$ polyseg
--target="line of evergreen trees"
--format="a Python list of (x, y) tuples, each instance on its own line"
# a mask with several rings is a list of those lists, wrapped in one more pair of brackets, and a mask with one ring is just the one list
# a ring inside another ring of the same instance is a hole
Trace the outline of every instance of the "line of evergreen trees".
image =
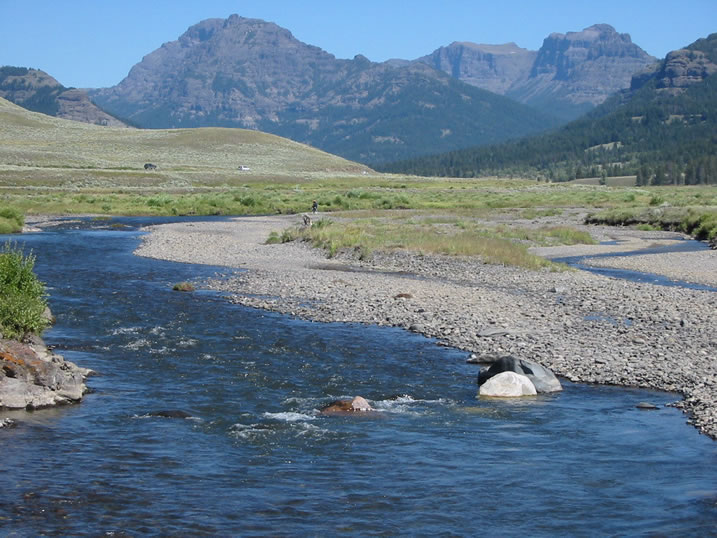
[(671, 161), (664, 164), (658, 164), (654, 169), (646, 165), (642, 165), (638, 170), (636, 174), (636, 182), (637, 186), (657, 185), (692, 185), (717, 184), (717, 156), (713, 155), (703, 157), (687, 163), (682, 166), (677, 165)]

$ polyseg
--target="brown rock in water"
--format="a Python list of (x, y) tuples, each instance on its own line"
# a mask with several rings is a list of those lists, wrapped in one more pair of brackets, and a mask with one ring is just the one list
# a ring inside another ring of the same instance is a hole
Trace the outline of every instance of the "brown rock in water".
[(321, 414), (337, 415), (370, 412), (375, 410), (370, 405), (367, 400), (360, 396), (356, 396), (351, 400), (339, 400), (332, 402), (320, 410)]

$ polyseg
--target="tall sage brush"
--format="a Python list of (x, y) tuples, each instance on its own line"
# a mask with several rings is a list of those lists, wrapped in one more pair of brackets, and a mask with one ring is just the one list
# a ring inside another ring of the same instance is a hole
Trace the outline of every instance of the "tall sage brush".
[(18, 233), (22, 230), (24, 223), (24, 216), (17, 209), (10, 207), (0, 207), (0, 234)]
[(43, 316), (46, 306), (46, 293), (44, 284), (36, 277), (34, 270), (35, 256), (31, 253), (26, 255), (23, 250), (14, 243), (6, 242), (0, 250), (0, 332), (4, 338), (21, 338), (30, 332), (40, 334), (46, 327), (49, 321)]

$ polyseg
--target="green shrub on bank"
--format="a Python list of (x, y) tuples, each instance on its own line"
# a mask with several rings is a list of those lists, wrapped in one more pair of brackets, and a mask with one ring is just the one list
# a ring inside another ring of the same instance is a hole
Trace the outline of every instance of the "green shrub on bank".
[(17, 210), (10, 207), (0, 207), (0, 234), (17, 233), (21, 231), (24, 225), (24, 216)]
[(33, 270), (35, 261), (34, 255), (25, 253), (14, 243), (6, 242), (0, 251), (0, 331), (5, 338), (21, 338), (30, 332), (39, 334), (48, 326), (48, 321), (44, 315), (46, 307), (46, 294), (44, 284), (38, 280)]
[(717, 239), (717, 208), (711, 207), (669, 207), (665, 208), (627, 208), (613, 209), (590, 215), (586, 219), (587, 224), (605, 224), (615, 226), (635, 225), (643, 229), (656, 229), (680, 231), (690, 235), (697, 239), (712, 241)]
[(705, 211), (696, 211), (691, 209), (681, 222), (681, 227), (682, 231), (691, 235), (697, 239), (703, 240), (714, 241), (717, 237), (717, 210)]

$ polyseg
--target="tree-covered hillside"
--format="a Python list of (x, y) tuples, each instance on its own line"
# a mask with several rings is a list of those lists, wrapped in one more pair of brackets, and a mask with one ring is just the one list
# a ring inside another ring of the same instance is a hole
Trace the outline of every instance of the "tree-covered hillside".
[(29, 69), (24, 67), (2, 66), (0, 70), (0, 96), (12, 101), (29, 110), (55, 116), (59, 110), (59, 104), (57, 99), (60, 94), (68, 89), (41, 71)]
[(50, 75), (38, 69), (10, 66), (1, 66), (0, 71), (0, 98), (6, 99), (28, 110), (66, 119), (106, 126), (125, 126), (123, 122), (108, 114), (92, 103), (84, 90), (65, 87)]
[(518, 140), (495, 146), (468, 149), (395, 163), (380, 168), (386, 171), (442, 176), (467, 177), (495, 174), (501, 176), (519, 175), (561, 181), (585, 177), (636, 175), (640, 184), (680, 184), (717, 183), (717, 61), (717, 34), (713, 34), (681, 50), (672, 52), (653, 68), (634, 77), (631, 89), (614, 96), (587, 116), (551, 133)]

